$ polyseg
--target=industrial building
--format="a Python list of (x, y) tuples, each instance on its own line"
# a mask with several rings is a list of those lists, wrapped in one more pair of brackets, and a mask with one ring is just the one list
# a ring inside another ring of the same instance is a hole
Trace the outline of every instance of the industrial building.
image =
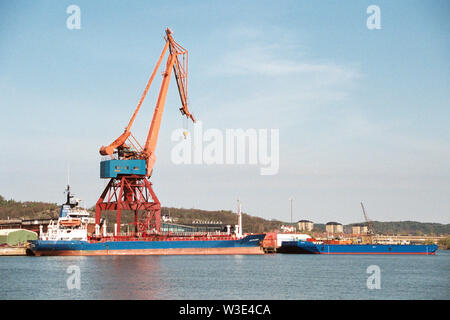
[(0, 245), (9, 246), (14, 246), (24, 244), (28, 242), (26, 241), (33, 240), (37, 240), (38, 236), (36, 232), (31, 231), (23, 229), (4, 229), (0, 230)]
[(297, 222), (297, 227), (299, 231), (312, 231), (314, 228), (314, 223), (312, 221), (306, 220), (301, 220)]
[(326, 223), (326, 229), (327, 233), (328, 233), (332, 234), (343, 233), (343, 226), (341, 223), (335, 222), (330, 222)]
[(227, 227), (226, 225), (218, 224), (209, 224), (205, 223), (199, 224), (184, 225), (171, 223), (161, 223), (161, 231), (166, 232), (225, 232), (227, 231)]
[(352, 226), (352, 234), (359, 235), (364, 235), (368, 234), (368, 227), (364, 225), (359, 225), (355, 226)]
[(26, 219), (22, 218), (20, 219), (16, 219), (0, 220), (0, 230), (3, 229), (25, 229), (36, 232), (39, 232), (40, 228), (40, 226), (43, 226), (45, 232), (46, 230), (48, 225), (52, 219), (48, 218), (42, 219)]
[(280, 226), (281, 233), (282, 232), (295, 232), (295, 225), (284, 225)]

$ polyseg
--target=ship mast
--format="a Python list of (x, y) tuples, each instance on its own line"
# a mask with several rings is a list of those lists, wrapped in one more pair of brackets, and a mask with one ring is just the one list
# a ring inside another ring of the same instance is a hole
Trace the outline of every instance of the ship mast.
[(238, 222), (236, 234), (237, 237), (240, 238), (242, 237), (242, 220), (241, 203), (239, 199), (237, 200), (238, 206)]

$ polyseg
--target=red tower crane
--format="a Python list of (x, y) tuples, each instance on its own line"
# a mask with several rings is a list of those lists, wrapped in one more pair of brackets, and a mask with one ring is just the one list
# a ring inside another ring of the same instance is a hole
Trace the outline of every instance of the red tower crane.
[[(135, 232), (141, 236), (160, 233), (160, 203), (153, 190), (149, 179), (153, 171), (156, 159), (155, 155), (156, 147), (170, 79), (173, 70), (182, 104), (180, 110), (183, 115), (195, 122), (193, 115), (188, 111), (187, 92), (187, 73), (188, 51), (174, 41), (171, 30), (167, 28), (165, 37), (166, 43), (137, 106), (124, 132), (113, 142), (107, 146), (101, 146), (99, 153), (104, 156), (111, 156), (110, 160), (101, 161), (100, 172), (100, 178), (111, 179), (96, 204), (96, 225), (100, 224), (102, 212), (107, 211), (115, 211), (117, 219), (117, 228), (114, 235), (120, 235), (121, 210), (134, 211), (134, 218)], [(152, 120), (145, 144), (141, 146), (130, 130), (166, 53), (168, 48), (169, 52), (161, 85)]]

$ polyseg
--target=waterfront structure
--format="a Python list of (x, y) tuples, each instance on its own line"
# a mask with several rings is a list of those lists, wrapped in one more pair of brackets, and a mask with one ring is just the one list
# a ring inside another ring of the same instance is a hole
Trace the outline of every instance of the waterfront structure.
[(28, 231), (30, 230), (20, 229), (3, 229), (1, 230), (0, 231), (0, 245), (14, 246), (17, 245), (25, 244), (30, 240), (37, 240), (38, 236), (36, 232)]
[(306, 220), (301, 220), (297, 222), (297, 227), (299, 231), (312, 231), (314, 227), (314, 223), (312, 221)]
[[(227, 232), (227, 225), (209, 223), (187, 224), (164, 223), (161, 223), (161, 233), (174, 232)], [(230, 230), (231, 233), (231, 227)]]
[(343, 233), (343, 225), (337, 222), (329, 222), (327, 223), (326, 224), (326, 229), (327, 233), (333, 234), (338, 233)]
[(352, 234), (365, 235), (368, 233), (368, 227), (364, 225), (359, 225), (361, 226), (352, 226)]
[(19, 218), (21, 219), (16, 219), (0, 220), (0, 229), (25, 229), (36, 232), (39, 232), (41, 225), (46, 231), (47, 226), (52, 220), (51, 218), (37, 219), (29, 219)]
[(281, 231), (284, 232), (295, 232), (295, 225), (282, 225), (280, 228)]

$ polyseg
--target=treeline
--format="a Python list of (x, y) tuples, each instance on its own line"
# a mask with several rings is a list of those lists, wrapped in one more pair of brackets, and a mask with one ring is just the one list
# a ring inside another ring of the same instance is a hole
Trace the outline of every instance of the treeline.
[[(27, 218), (25, 219), (42, 218), (57, 218), (59, 211), (59, 205), (54, 203), (34, 202), (23, 202), (11, 200), (6, 200), (0, 194), (0, 220)], [(389, 235), (395, 234), (402, 235), (450, 235), (450, 224), (429, 223), (425, 223), (413, 221), (403, 221), (385, 222), (373, 221), (375, 233)], [(172, 218), (174, 223), (183, 224), (191, 224), (195, 221), (206, 222), (220, 222), (225, 225), (237, 225), (237, 214), (231, 211), (220, 210), (216, 211), (211, 211), (195, 209), (173, 208), (162, 207), (161, 214)], [(259, 217), (253, 216), (243, 213), (242, 217), (243, 223), (243, 232), (255, 233), (276, 231), (280, 229), (281, 225), (288, 223), (277, 220), (269, 220)], [(128, 223), (133, 221), (133, 215), (123, 211), (122, 218), (122, 223)], [(321, 232), (325, 231), (325, 224), (315, 223), (313, 232)], [(360, 225), (364, 223), (349, 224), (344, 226), (344, 231), (350, 234), (352, 225)], [(115, 216), (108, 213), (107, 218), (108, 224), (115, 223)], [(93, 207), (89, 211), (94, 212)]]
[(15, 219), (20, 219), (22, 218), (27, 219), (50, 218), (56, 218), (58, 215), (58, 205), (53, 203), (35, 202), (23, 202), (11, 200), (7, 200), (2, 196), (0, 194), (0, 220)]
[[(384, 222), (374, 221), (373, 224), (375, 231), (375, 233), (379, 234), (390, 235), (412, 235), (421, 236), (426, 235), (430, 236), (437, 235), (446, 235), (450, 234), (450, 224), (431, 223), (427, 223), (412, 221), (400, 221)], [(360, 225), (364, 223), (359, 224), (352, 224), (348, 225), (351, 232), (351, 226), (356, 225)]]

